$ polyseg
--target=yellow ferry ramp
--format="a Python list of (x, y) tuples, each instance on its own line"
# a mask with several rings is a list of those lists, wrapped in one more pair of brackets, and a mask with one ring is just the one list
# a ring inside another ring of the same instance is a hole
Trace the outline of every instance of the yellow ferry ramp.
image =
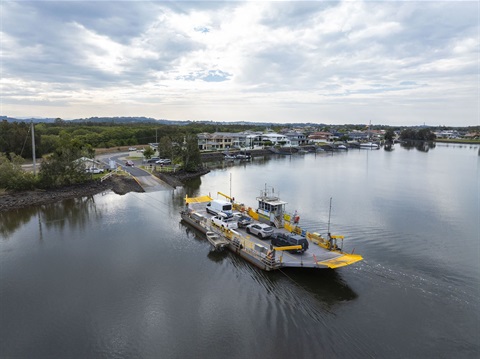
[(201, 203), (208, 202), (212, 201), (212, 198), (208, 196), (192, 197), (187, 197), (186, 195), (185, 202), (189, 204), (192, 203)]
[(333, 269), (350, 265), (359, 261), (363, 260), (363, 256), (356, 254), (343, 254), (343, 255), (330, 259), (316, 262), (318, 265), (325, 266), (330, 268)]

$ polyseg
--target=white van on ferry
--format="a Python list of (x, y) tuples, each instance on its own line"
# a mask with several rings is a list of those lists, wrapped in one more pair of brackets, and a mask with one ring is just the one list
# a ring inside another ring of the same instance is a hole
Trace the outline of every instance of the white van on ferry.
[(206, 205), (206, 210), (208, 213), (215, 214), (224, 213), (228, 215), (232, 215), (233, 214), (232, 205), (230, 202), (222, 200), (213, 200)]

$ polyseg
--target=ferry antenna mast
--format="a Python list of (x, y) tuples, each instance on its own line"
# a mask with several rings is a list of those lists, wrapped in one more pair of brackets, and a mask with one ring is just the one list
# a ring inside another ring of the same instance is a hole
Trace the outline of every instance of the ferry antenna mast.
[(330, 223), (331, 217), (332, 201), (332, 197), (330, 197), (329, 215), (328, 220), (328, 234), (330, 234)]

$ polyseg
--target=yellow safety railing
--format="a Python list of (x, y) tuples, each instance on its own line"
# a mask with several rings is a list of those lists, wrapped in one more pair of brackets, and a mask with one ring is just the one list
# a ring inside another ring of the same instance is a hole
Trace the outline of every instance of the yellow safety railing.
[(257, 220), (259, 219), (259, 217), (258, 213), (254, 211), (250, 206), (248, 209), (248, 215), (254, 219)]
[(290, 245), (292, 246), (275, 247), (274, 250), (277, 251), (281, 251), (298, 250), (296, 249), (301, 250), (303, 247), (301, 245)]

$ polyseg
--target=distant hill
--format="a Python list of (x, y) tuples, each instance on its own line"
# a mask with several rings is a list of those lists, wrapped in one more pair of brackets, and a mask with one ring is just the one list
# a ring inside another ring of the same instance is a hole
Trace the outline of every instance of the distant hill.
[[(276, 124), (272, 123), (250, 122), (240, 121), (236, 122), (216, 121), (193, 121), (189, 120), (183, 121), (175, 121), (164, 119), (157, 119), (146, 117), (92, 117), (88, 118), (84, 118), (68, 120), (63, 121), (74, 123), (113, 123), (117, 124), (140, 123), (144, 123), (185, 126), (193, 123), (200, 124), (212, 124), (229, 125), (262, 126), (269, 127)], [(9, 122), (23, 122), (46, 123), (55, 123), (55, 118), (14, 118), (6, 116), (0, 116), (0, 121), (5, 120)], [(298, 126), (302, 126), (302, 124), (295, 124)]]
[[(75, 123), (115, 123), (119, 124), (134, 123), (155, 123), (159, 124), (180, 125), (186, 125), (192, 123), (189, 121), (173, 121), (162, 119), (158, 120), (153, 118), (141, 117), (92, 117), (88, 118), (84, 118), (78, 119), (66, 120), (64, 121)], [(56, 119), (54, 118), (16, 118), (5, 116), (0, 116), (0, 121), (6, 120), (8, 122), (19, 122), (50, 123), (54, 123)]]
[[(185, 126), (193, 123), (197, 124), (216, 125), (232, 125), (255, 126), (262, 126), (268, 128), (274, 126), (296, 127), (317, 126), (325, 126), (324, 124), (304, 123), (278, 123), (237, 121), (233, 122), (204, 120), (194, 121), (189, 120), (181, 121), (176, 121), (164, 119), (158, 119), (146, 117), (92, 117), (88, 118), (84, 118), (68, 120), (63, 121), (75, 123), (97, 123), (99, 124), (104, 123), (127, 124), (144, 123)], [(6, 120), (8, 122), (13, 122), (54, 123), (56, 118), (43, 118), (39, 117), (25, 118), (16, 118), (5, 116), (0, 116), (0, 121)]]
[(0, 121), (6, 120), (8, 122), (26, 122), (31, 123), (29, 122), (40, 123), (54, 123), (55, 119), (53, 118), (14, 118), (6, 116), (0, 116)]
[(170, 122), (166, 120), (157, 120), (153, 118), (141, 117), (91, 117), (89, 118), (83, 118), (79, 119), (69, 120), (69, 122), (79, 123), (83, 123), (87, 122), (92, 123), (115, 123), (119, 124), (132, 123), (163, 123), (160, 121), (165, 121)]

